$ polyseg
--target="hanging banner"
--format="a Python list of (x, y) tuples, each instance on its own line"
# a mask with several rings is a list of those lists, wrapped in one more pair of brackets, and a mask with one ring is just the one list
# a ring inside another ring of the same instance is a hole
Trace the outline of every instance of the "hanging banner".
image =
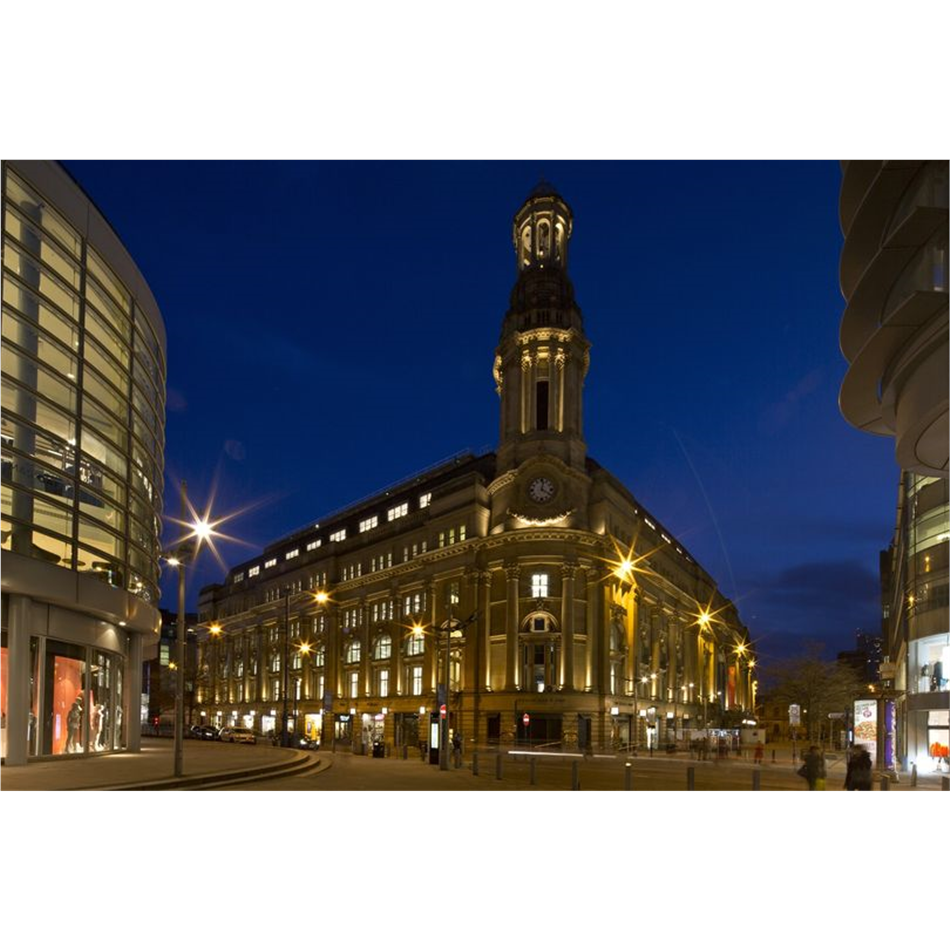
[(872, 762), (876, 761), (878, 726), (877, 717), (877, 700), (855, 700), (854, 705), (854, 742), (856, 746), (864, 747), (870, 754)]

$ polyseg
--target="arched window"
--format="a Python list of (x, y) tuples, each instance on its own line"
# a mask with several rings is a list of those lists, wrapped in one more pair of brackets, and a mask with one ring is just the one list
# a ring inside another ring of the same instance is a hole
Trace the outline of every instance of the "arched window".
[(361, 643), (357, 638), (349, 642), (346, 649), (345, 658), (345, 662), (348, 664), (360, 662), (361, 656)]
[(392, 648), (392, 637), (389, 635), (383, 635), (376, 639), (373, 656), (374, 660), (384, 660), (391, 658)]
[(538, 227), (538, 256), (543, 258), (549, 256), (550, 244), (550, 225), (546, 222), (541, 222)]
[(529, 265), (531, 258), (531, 230), (530, 225), (526, 225), (522, 230), (521, 237), (521, 266), (524, 267)]
[(405, 651), (407, 656), (418, 656), (423, 654), (425, 649), (425, 641), (424, 634), (420, 633), (413, 633), (407, 638)]

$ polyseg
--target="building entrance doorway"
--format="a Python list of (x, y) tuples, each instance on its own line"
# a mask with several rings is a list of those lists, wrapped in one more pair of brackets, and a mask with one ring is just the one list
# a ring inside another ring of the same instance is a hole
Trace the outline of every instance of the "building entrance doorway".
[(517, 714), (517, 729), (516, 740), (518, 745), (527, 745), (534, 746), (548, 744), (560, 744), (562, 736), (562, 718), (560, 714), (528, 713), (529, 721), (527, 725), (523, 722), (524, 712), (520, 711)]

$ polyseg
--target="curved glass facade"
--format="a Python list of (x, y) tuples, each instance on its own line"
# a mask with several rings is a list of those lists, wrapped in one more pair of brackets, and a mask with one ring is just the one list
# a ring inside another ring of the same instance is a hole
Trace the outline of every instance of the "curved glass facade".
[(108, 249), (98, 248), (21, 175), (7, 165), (3, 178), (2, 379), (2, 549), (95, 577), (157, 606), (164, 441), (165, 355), (159, 338), (160, 315), (148, 311), (107, 263)]

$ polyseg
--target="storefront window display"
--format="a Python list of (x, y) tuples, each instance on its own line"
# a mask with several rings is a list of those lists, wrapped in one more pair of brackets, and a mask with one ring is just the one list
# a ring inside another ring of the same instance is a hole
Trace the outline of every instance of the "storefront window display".
[(950, 711), (944, 710), (921, 711), (915, 714), (911, 723), (911, 733), (909, 743), (913, 760), (919, 772), (950, 772)]
[(0, 753), (4, 758), (7, 753), (7, 716), (8, 694), (8, 678), (9, 674), (8, 663), (8, 653), (6, 641), (6, 631), (2, 635), (2, 647), (0, 647)]
[(43, 754), (49, 755), (72, 754), (85, 751), (87, 734), (85, 710), (84, 680), (86, 671), (85, 648), (72, 644), (48, 641), (46, 655), (44, 693), (44, 725)]
[(950, 665), (950, 634), (945, 633), (912, 641), (909, 645), (909, 681), (910, 691), (914, 693), (943, 692), (949, 690), (948, 680)]

